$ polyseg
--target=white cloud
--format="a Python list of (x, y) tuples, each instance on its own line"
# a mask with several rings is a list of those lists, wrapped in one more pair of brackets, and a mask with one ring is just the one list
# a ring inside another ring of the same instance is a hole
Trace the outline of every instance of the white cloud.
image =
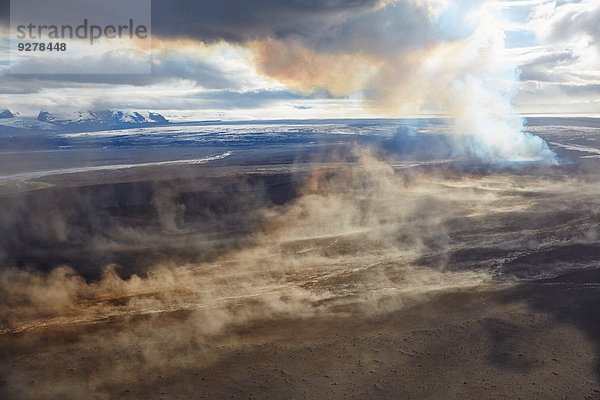
[(591, 0), (561, 2), (545, 0), (537, 1), (503, 1), (499, 3), (508, 9), (521, 7), (522, 11), (521, 15), (528, 15), (523, 21), (514, 20), (509, 26), (513, 29), (535, 34), (537, 42), (534, 46), (518, 47), (508, 51), (509, 56), (514, 58), (521, 72), (521, 83), (519, 92), (515, 102), (519, 111), (530, 113), (561, 113), (570, 114), (583, 113), (596, 115), (600, 114), (600, 94), (598, 90), (600, 82), (600, 48), (598, 44), (600, 33), (600, 2)]

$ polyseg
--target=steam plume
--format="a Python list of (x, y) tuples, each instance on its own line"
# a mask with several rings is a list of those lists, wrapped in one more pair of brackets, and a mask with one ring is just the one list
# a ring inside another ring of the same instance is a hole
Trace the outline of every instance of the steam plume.
[[(361, 96), (366, 106), (377, 113), (395, 117), (424, 110), (446, 113), (455, 121), (453, 133), (455, 152), (475, 157), (495, 165), (524, 161), (552, 165), (557, 163), (556, 156), (542, 139), (523, 132), (523, 122), (510, 104), (518, 81), (517, 69), (505, 53), (504, 34), (500, 21), (499, 8), (494, 2), (485, 2), (469, 9), (460, 2), (419, 1), (412, 4), (429, 16), (429, 32), (420, 35), (435, 37), (423, 43), (415, 38), (404, 44), (391, 43), (384, 32), (368, 32), (372, 37), (355, 36), (353, 40), (361, 43), (343, 44), (344, 51), (319, 48), (296, 40), (261, 40), (250, 43), (256, 65), (264, 74), (282, 81), (294, 89), (307, 93), (323, 87), (335, 96)], [(405, 12), (404, 8), (396, 10), (403, 2), (389, 1), (381, 4), (372, 17), (372, 23), (401, 23), (393, 14)], [(392, 17), (381, 17), (381, 13), (389, 13)], [(460, 32), (466, 26), (470, 32)], [(362, 43), (370, 40), (374, 43)]]

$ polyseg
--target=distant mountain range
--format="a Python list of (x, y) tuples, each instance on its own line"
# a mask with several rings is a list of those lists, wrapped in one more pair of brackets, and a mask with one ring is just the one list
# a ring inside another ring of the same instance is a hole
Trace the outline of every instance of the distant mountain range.
[(19, 114), (7, 109), (0, 112), (0, 125), (24, 129), (61, 130), (70, 131), (101, 130), (110, 130), (169, 123), (167, 119), (159, 113), (151, 112), (109, 110), (97, 111), (85, 111), (54, 113), (47, 111), (40, 111), (37, 118), (25, 117), (21, 117)]

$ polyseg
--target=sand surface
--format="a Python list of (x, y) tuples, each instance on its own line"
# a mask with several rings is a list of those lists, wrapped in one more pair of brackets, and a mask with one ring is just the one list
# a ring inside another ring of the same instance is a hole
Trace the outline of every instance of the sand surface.
[[(69, 328), (2, 336), (0, 340), (0, 392), (3, 398), (109, 398), (186, 399), (190, 398), (283, 399), (335, 399), (339, 398), (424, 399), (466, 398), (473, 399), (512, 399), (517, 398), (600, 399), (598, 353), (600, 272), (586, 271), (557, 279), (510, 287), (448, 293), (435, 296), (430, 300), (384, 316), (366, 318), (357, 316), (256, 321), (246, 326), (231, 326), (226, 333), (191, 341), (179, 331), (186, 328), (186, 316), (178, 313)], [(155, 337), (144, 329), (147, 320), (170, 331), (165, 336)], [(585, 283), (577, 282), (586, 273)]]

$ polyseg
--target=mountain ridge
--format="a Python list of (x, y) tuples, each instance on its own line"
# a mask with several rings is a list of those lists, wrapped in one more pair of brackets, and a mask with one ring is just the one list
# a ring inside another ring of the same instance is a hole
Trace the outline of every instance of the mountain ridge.
[(149, 111), (130, 111), (112, 110), (90, 111), (80, 111), (56, 113), (43, 110), (38, 114), (37, 121), (51, 124), (67, 128), (90, 128), (94, 129), (101, 128), (113, 129), (144, 125), (157, 124), (165, 124), (170, 122), (165, 117), (158, 113)]

